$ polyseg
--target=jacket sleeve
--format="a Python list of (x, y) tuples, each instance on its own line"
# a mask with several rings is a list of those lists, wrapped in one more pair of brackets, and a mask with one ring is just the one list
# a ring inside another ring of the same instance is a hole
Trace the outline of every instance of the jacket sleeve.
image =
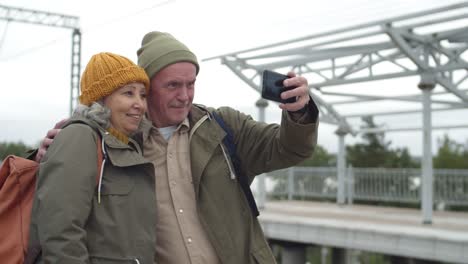
[(82, 124), (75, 124), (67, 127), (58, 134), (49, 148), (41, 164), (38, 177), (36, 197), (38, 204), (37, 215), (38, 231), (42, 252), (43, 263), (65, 263), (69, 264), (82, 263), (90, 263), (86, 243), (86, 236), (85, 225), (92, 206), (93, 197), (96, 184), (97, 166), (96, 135), (90, 127)]
[(251, 181), (257, 175), (267, 172), (284, 168), (295, 165), (312, 155), (317, 142), (318, 117), (306, 123), (300, 122), (296, 122), (286, 111), (282, 111), (281, 125), (275, 124), (269, 124), (255, 121), (251, 117), (233, 109), (228, 107), (222, 107), (218, 111), (227, 124), (232, 129), (237, 150), (237, 154), (241, 162), (242, 168)]

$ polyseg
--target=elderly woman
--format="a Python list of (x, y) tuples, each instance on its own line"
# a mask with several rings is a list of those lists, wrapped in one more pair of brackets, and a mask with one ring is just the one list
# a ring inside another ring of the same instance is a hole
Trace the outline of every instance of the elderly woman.
[[(153, 263), (155, 243), (155, 204), (154, 169), (152, 164), (143, 158), (141, 145), (135, 140), (146, 111), (146, 97), (149, 87), (149, 81), (145, 71), (126, 58), (112, 53), (100, 53), (93, 56), (86, 67), (81, 80), (81, 93), (79, 106), (73, 116), (57, 136), (44, 157), (40, 166), (33, 209), (27, 263)], [(97, 148), (101, 141), (103, 156), (101, 168)]]

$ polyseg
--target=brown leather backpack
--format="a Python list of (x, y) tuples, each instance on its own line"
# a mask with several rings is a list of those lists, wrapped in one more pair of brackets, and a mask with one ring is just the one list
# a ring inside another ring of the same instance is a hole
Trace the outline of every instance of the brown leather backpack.
[[(36, 182), (36, 176), (39, 169), (39, 164), (32, 160), (12, 155), (8, 155), (0, 166), (0, 263), (17, 264), (23, 264), (27, 253), (29, 238), (29, 233), (31, 217), (31, 213), (34, 197)], [(97, 183), (99, 180), (99, 176), (102, 165), (103, 156), (101, 140), (98, 136), (97, 148), (98, 158), (98, 168)], [(29, 254), (28, 259), (34, 260), (40, 252), (40, 248), (34, 251), (33, 255)]]
[(23, 263), (28, 245), (30, 219), (36, 183), (36, 174), (39, 168), (39, 164), (37, 162), (13, 155), (9, 155), (3, 162), (0, 168), (0, 259), (2, 263), (20, 264)]

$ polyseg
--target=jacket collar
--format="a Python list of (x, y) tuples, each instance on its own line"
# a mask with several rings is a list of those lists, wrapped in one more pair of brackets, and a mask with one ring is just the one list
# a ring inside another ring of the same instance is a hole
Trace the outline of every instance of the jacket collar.
[[(79, 116), (73, 116), (73, 117), (69, 119), (70, 120), (66, 122), (62, 128), (75, 123), (82, 123), (87, 125), (93, 128), (95, 132), (99, 133), (100, 137), (111, 147), (118, 148), (128, 148), (129, 146), (115, 137), (97, 123), (95, 121)], [(133, 144), (134, 145), (138, 143), (132, 139), (134, 138), (129, 138), (129, 144)]]
[[(188, 125), (189, 129), (190, 129), (194, 128), (195, 124), (201, 119), (205, 116), (210, 116), (209, 112), (205, 106), (198, 104), (192, 104), (191, 110), (190, 111), (188, 115)], [(142, 122), (141, 129), (142, 132), (134, 138), (139, 142), (144, 142), (150, 135), (152, 130), (157, 130), (157, 129), (148, 118), (144, 118)]]
[(205, 116), (211, 116), (209, 113), (208, 109), (203, 105), (199, 104), (193, 104), (190, 113), (189, 111), (189, 116), (188, 116), (190, 127), (193, 128), (197, 122)]

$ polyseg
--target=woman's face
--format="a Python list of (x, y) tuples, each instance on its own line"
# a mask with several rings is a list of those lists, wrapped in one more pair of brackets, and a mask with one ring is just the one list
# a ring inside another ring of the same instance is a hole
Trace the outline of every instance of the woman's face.
[(146, 90), (144, 84), (135, 82), (126, 85), (116, 90), (111, 94), (105, 97), (103, 101), (105, 106), (111, 110), (111, 116), (110, 121), (113, 128), (129, 136), (138, 129), (139, 125), (142, 120), (147, 108), (146, 97)]

